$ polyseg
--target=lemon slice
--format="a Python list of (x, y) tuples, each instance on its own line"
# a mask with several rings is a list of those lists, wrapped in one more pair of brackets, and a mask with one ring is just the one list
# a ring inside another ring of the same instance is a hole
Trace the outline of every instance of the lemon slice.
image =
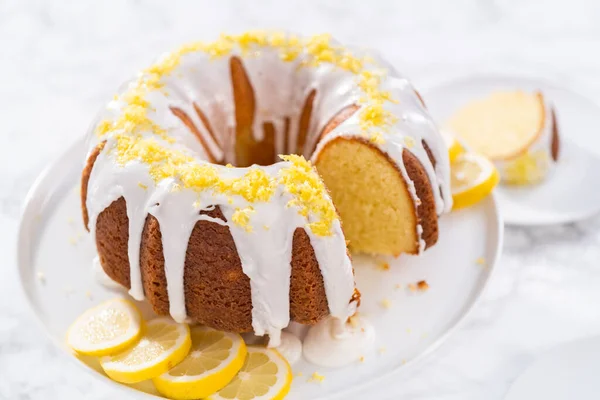
[(158, 318), (148, 322), (143, 335), (134, 346), (118, 354), (101, 358), (100, 362), (107, 375), (115, 381), (123, 383), (135, 383), (154, 378), (169, 370), (183, 360), (189, 352), (191, 346), (190, 331), (186, 324), (179, 324), (168, 318)]
[(214, 395), (207, 397), (211, 400), (262, 400), (266, 399), (275, 400), (283, 399), (289, 392), (292, 380), (292, 375), (291, 368), (287, 361), (275, 350), (257, 346), (248, 346), (248, 354), (245, 362), (239, 373), (233, 379), (230, 383)]
[(499, 182), (499, 175), (493, 164), (487, 159), (480, 155), (472, 153), (463, 153), (457, 157), (451, 165), (451, 183), (453, 202), (453, 208), (456, 209), (467, 207), (477, 203), (487, 196)]
[(172, 369), (153, 380), (154, 384), (159, 392), (167, 398), (180, 400), (204, 398), (218, 391), (230, 382), (243, 366), (247, 353), (246, 345), (239, 334), (218, 331), (211, 328), (199, 326), (191, 328), (192, 347), (190, 352), (184, 360)]
[(114, 299), (105, 302), (85, 312), (72, 324), (67, 333), (67, 343), (72, 349), (81, 354), (96, 356), (103, 356), (120, 352), (138, 340), (141, 334), (142, 322), (140, 312), (132, 302), (122, 299)]
[(440, 132), (447, 146), (449, 154), (449, 158), (451, 163), (456, 160), (459, 155), (464, 152), (464, 148), (455, 137), (452, 133), (442, 130)]

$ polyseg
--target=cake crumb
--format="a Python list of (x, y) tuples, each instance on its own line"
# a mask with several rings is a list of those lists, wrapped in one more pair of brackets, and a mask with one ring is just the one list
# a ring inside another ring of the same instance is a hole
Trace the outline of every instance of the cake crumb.
[(395, 285), (395, 289), (397, 289), (397, 290), (402, 288), (403, 287), (401, 283), (400, 285), (399, 283)]
[(74, 218), (72, 217), (68, 217), (67, 219), (67, 223), (70, 225), (72, 225), (74, 222)]
[(302, 377), (303, 375), (302, 371), (300, 371), (295, 375), (298, 377)]
[(321, 383), (325, 380), (325, 376), (320, 374), (316, 371), (315, 371), (308, 380), (308, 382), (316, 382)]
[(421, 335), (421, 339), (424, 339), (428, 337), (428, 335), (426, 332)]
[(407, 334), (411, 334), (412, 330), (411, 332), (411, 328), (407, 328), (406, 331)]
[(384, 347), (380, 347), (378, 350), (379, 354), (382, 354), (386, 352), (386, 348)]
[(94, 299), (93, 298), (93, 297), (92, 293), (88, 290), (87, 292), (86, 290), (85, 296), (90, 300)]
[(382, 271), (386, 271), (390, 270), (390, 266), (389, 263), (384, 260), (378, 260), (376, 263), (376, 268)]
[(406, 359), (402, 359), (401, 364), (402, 362), (402, 365), (406, 364), (407, 360)]
[(484, 257), (480, 257), (476, 259), (475, 263), (480, 266), (485, 267), (486, 265), (486, 261)]
[(271, 228), (267, 225), (263, 225), (263, 229), (267, 231)]
[(352, 326), (350, 327), (357, 328), (359, 325), (358, 316), (357, 314), (359, 313), (355, 313), (355, 314), (350, 317), (349, 316), (348, 323)]
[(363, 363), (365, 362), (365, 358), (364, 356), (360, 356), (359, 359), (360, 362)]
[(424, 292), (428, 290), (429, 289), (429, 285), (425, 280), (421, 280), (416, 283), (410, 283), (407, 287), (410, 292), (418, 292), (416, 291)]
[(44, 272), (40, 271), (38, 271), (36, 275), (37, 278), (40, 283), (45, 284), (46, 282), (46, 278)]
[(382, 299), (380, 303), (382, 307), (387, 309), (391, 308), (391, 301), (389, 299), (385, 298), (383, 299)]
[(69, 238), (69, 242), (71, 245), (75, 245), (77, 242), (77, 241), (75, 237), (71, 237)]
[(149, 187), (141, 182), (138, 182), (138, 186), (143, 189), (145, 190), (149, 189), (147, 188)]

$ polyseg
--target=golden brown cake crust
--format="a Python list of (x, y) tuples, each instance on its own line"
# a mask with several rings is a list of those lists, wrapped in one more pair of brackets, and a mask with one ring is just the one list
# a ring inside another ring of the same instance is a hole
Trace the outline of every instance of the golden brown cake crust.
[(551, 152), (552, 160), (557, 161), (560, 153), (560, 141), (559, 130), (557, 122), (556, 114), (554, 109), (551, 110), (552, 131)]
[(130, 271), (128, 253), (129, 227), (125, 198), (120, 197), (98, 215), (96, 223), (96, 245), (100, 261), (104, 271), (112, 280), (129, 289), (130, 287)]
[(89, 222), (89, 218), (88, 213), (86, 202), (87, 197), (88, 187), (89, 180), (93, 166), (98, 156), (103, 149), (105, 145), (106, 141), (103, 141), (95, 147), (88, 158), (85, 166), (82, 172), (80, 191), (82, 213), (83, 221), (85, 229), (89, 231), (88, 226)]
[[(413, 182), (415, 186), (417, 196), (420, 201), (416, 208), (416, 212), (419, 223), (423, 229), (421, 237), (425, 244), (426, 249), (432, 246), (437, 242), (439, 233), (437, 213), (432, 188), (424, 168), (418, 159), (409, 151), (405, 149), (403, 152), (403, 160), (408, 176)], [(425, 148), (435, 166), (435, 161), (428, 147)]]

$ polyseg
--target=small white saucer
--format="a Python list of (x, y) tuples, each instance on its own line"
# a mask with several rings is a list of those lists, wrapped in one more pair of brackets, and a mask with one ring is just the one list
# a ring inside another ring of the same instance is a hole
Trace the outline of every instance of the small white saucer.
[(424, 90), (423, 95), (428, 108), (436, 120), (442, 124), (460, 107), (469, 101), (486, 95), (495, 90), (520, 89), (530, 91), (541, 90), (549, 101), (555, 106), (558, 121), (561, 145), (559, 162), (543, 183), (537, 185), (524, 187), (500, 186), (496, 189), (497, 196), (506, 224), (528, 226), (557, 224), (571, 222), (587, 218), (600, 211), (600, 180), (597, 175), (600, 167), (600, 108), (592, 101), (574, 91), (556, 86), (548, 81), (525, 78), (496, 75), (487, 75), (460, 79)]
[(597, 376), (600, 369), (600, 336), (568, 343), (550, 351), (533, 362), (513, 384), (507, 394), (505, 400), (528, 400), (533, 399), (556, 400), (585, 399), (596, 399), (600, 397), (600, 381)]

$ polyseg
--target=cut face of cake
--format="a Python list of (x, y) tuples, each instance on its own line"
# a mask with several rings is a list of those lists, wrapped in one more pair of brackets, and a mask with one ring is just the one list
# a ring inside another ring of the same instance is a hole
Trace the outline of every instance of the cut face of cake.
[(346, 242), (356, 251), (377, 254), (417, 254), (438, 241), (438, 216), (451, 208), (448, 155), (443, 139), (408, 81), (387, 70), (382, 63), (367, 54), (353, 53), (324, 34), (306, 38), (279, 33), (250, 32), (239, 35), (223, 35), (213, 43), (191, 43), (169, 53), (145, 70), (111, 101), (92, 129), (90, 148), (81, 184), (83, 220), (94, 236), (102, 269), (113, 280), (128, 288), (135, 299), (147, 299), (158, 314), (169, 314), (178, 321), (189, 320), (221, 330), (267, 334), (276, 346), (280, 331), (292, 321), (313, 325), (329, 315), (344, 321), (355, 312), (359, 302)]
[(495, 92), (485, 98), (473, 101), (463, 107), (450, 118), (446, 125), (447, 129), (457, 136), (469, 149), (487, 157), (495, 163), (504, 183), (513, 184), (527, 184), (539, 182), (544, 178), (552, 165), (558, 160), (559, 148), (558, 130), (555, 112), (540, 92), (528, 93), (523, 90)]

